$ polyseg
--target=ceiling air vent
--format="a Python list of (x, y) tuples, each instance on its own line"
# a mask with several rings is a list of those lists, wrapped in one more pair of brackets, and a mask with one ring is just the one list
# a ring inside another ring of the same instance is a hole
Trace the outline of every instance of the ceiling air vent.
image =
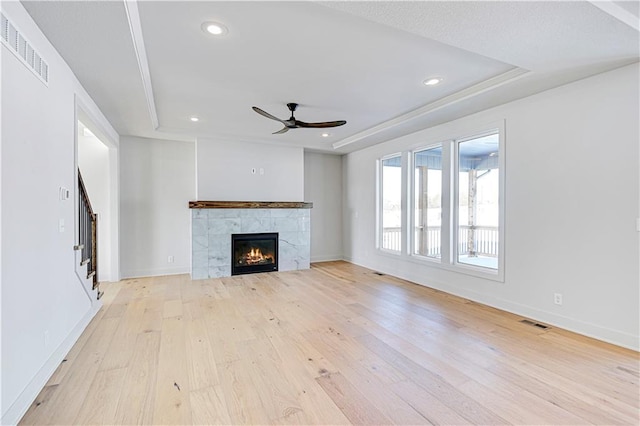
[(47, 63), (42, 59), (40, 55), (8, 19), (4, 14), (1, 14), (1, 32), (0, 37), (4, 45), (14, 54), (42, 81), (46, 84), (49, 78), (49, 68)]

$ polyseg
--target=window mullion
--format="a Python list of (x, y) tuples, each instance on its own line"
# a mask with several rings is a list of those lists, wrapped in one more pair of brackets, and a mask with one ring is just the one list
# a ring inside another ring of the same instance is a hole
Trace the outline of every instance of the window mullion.
[(402, 190), (403, 202), (403, 209), (405, 213), (403, 216), (403, 254), (408, 254), (409, 256), (412, 252), (413, 236), (413, 222), (412, 218), (413, 204), (412, 198), (413, 189), (412, 176), (413, 164), (411, 152), (405, 152), (403, 156), (403, 169), (406, 173), (403, 173), (403, 186)]
[(455, 194), (455, 185), (454, 178), (456, 174), (453, 170), (454, 166), (455, 152), (455, 145), (454, 141), (449, 141), (442, 144), (442, 207), (441, 248), (442, 252), (441, 261), (444, 264), (453, 264), (454, 254), (455, 222), (455, 210), (454, 206)]

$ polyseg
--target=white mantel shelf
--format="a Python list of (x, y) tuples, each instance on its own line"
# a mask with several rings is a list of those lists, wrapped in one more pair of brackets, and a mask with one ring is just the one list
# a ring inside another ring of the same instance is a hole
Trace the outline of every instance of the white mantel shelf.
[(310, 209), (313, 207), (313, 203), (309, 202), (283, 202), (255, 201), (189, 201), (189, 208), (194, 209)]

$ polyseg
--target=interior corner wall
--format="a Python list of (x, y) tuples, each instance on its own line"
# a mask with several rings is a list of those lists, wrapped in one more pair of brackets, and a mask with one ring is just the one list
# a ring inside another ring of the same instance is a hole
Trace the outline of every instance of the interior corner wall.
[[(1, 268), (2, 293), (1, 320), (1, 395), (2, 424), (17, 423), (93, 316), (101, 304), (85, 290), (75, 271), (75, 251), (76, 210), (74, 201), (77, 197), (75, 146), (76, 99), (90, 107), (103, 127), (118, 136), (82, 87), (64, 61), (35, 24), (20, 2), (2, 2), (2, 12), (30, 42), (48, 64), (50, 79), (46, 86), (3, 43), (0, 47), (2, 100), (1, 119), (2, 154), (1, 158), (2, 188), (1, 209), (2, 213)], [(70, 199), (60, 200), (60, 186), (70, 190)]]
[[(630, 348), (639, 350), (640, 276), (639, 234), (636, 229), (640, 203), (639, 148), (639, 67), (637, 63), (528, 97), (514, 102), (346, 155), (344, 159), (345, 201), (343, 216), (345, 257), (355, 263), (527, 317)], [(429, 143), (448, 139), (499, 120), (505, 120), (506, 131), (505, 260), (505, 281), (498, 282), (441, 269), (407, 256), (387, 256), (375, 248), (376, 204), (376, 159), (391, 153), (419, 148)], [(554, 293), (563, 293), (563, 306), (554, 305)]]
[(304, 201), (304, 154), (302, 148), (285, 146), (260, 144), (236, 141), (220, 141), (208, 139), (197, 139), (197, 200), (206, 201)]
[(120, 139), (120, 181), (121, 185), (120, 214), (121, 274), (123, 278), (189, 273), (191, 262), (191, 234), (189, 202), (195, 199), (195, 143), (189, 142), (149, 139), (127, 136)]
[(343, 259), (342, 238), (342, 156), (320, 153), (304, 152), (304, 200), (313, 204), (311, 211), (311, 262), (338, 260)]

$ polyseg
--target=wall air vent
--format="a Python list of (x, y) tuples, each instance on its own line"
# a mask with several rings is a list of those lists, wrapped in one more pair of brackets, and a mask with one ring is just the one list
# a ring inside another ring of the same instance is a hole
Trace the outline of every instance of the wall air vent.
[(42, 81), (47, 85), (49, 78), (49, 69), (48, 64), (44, 61), (40, 55), (8, 19), (4, 14), (0, 14), (1, 24), (1, 31), (0, 38), (5, 46), (18, 58)]

